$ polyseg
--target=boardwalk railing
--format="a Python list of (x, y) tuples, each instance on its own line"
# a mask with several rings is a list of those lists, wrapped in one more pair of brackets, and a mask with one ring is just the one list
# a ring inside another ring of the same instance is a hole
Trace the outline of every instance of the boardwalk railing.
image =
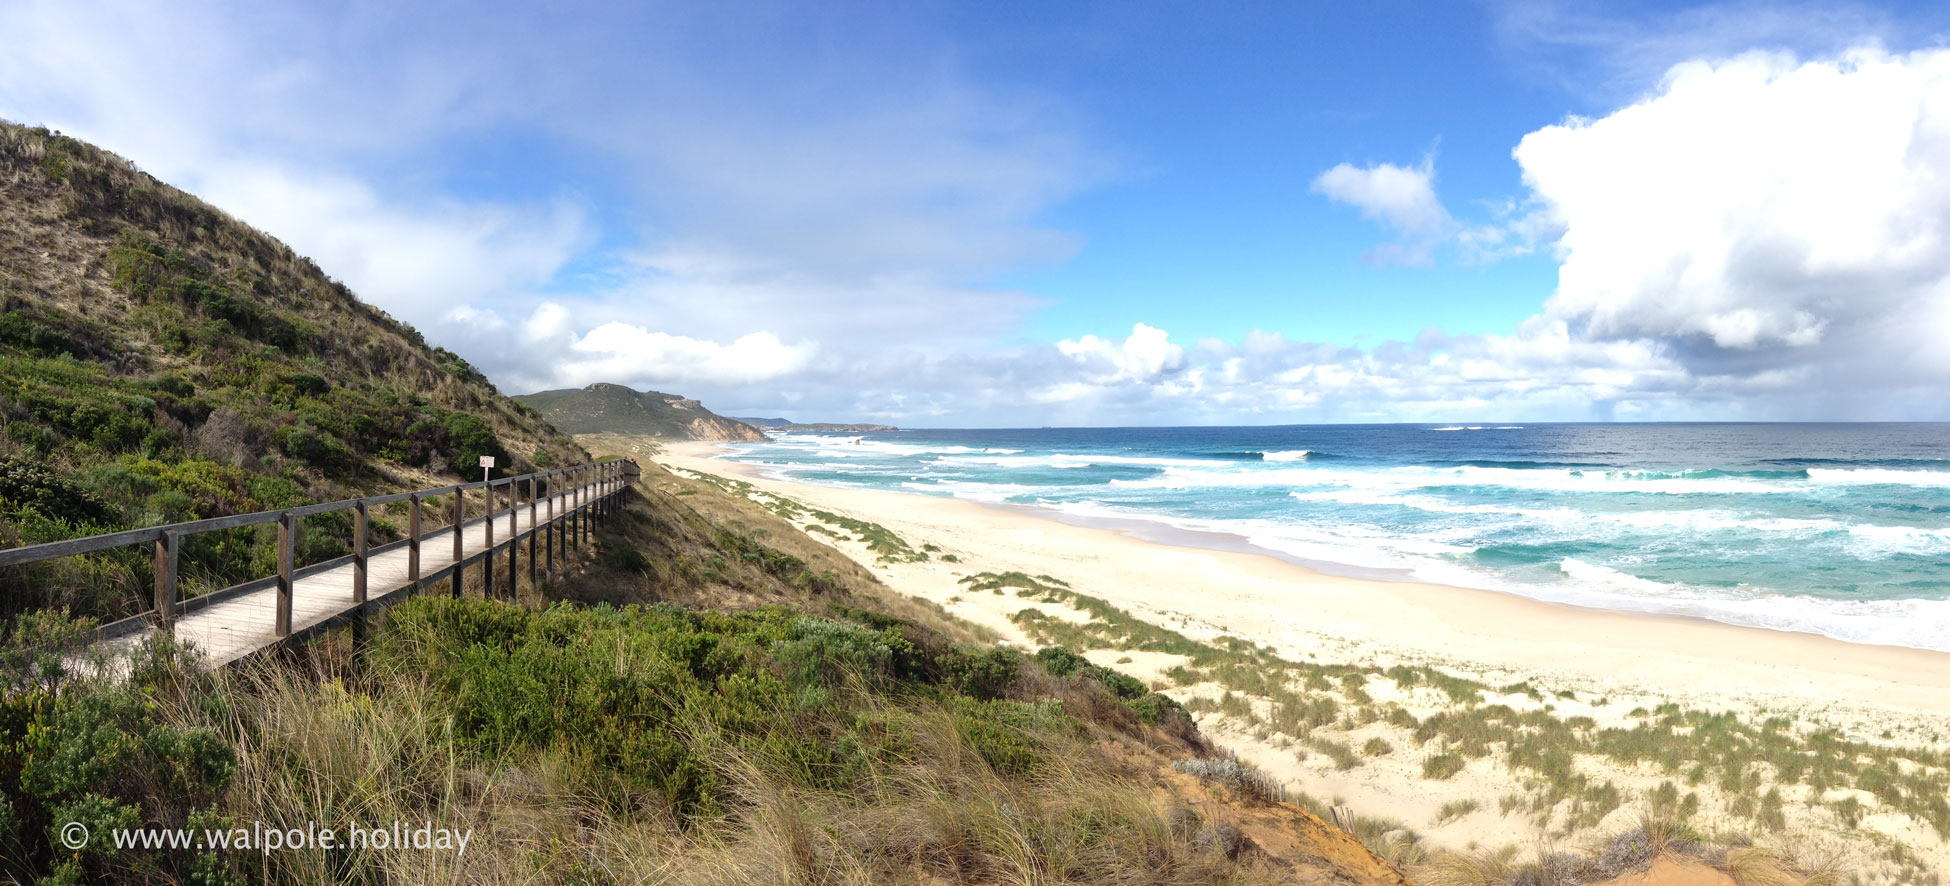
[[(618, 459), (486, 481), (166, 525), (0, 550), (0, 569), (132, 545), (152, 545), (155, 580), (153, 609), (102, 627), (99, 638), (110, 641), (159, 630), (175, 633), (197, 622), (196, 640), (218, 665), (301, 634), (446, 581), (458, 597), (465, 568), (481, 563), (485, 594), (496, 595), (496, 554), (505, 550), (507, 593), (513, 595), (524, 539), (530, 583), (538, 581), (540, 564), (564, 563), (571, 547), (587, 545), (591, 523), (606, 518), (640, 473), (634, 461)], [(185, 536), (271, 523), (277, 524), (277, 574), (184, 600), (177, 597), (179, 547)], [(296, 569), (294, 546), (304, 518), (348, 510), (353, 513), (352, 554)], [(376, 507), (406, 502), (406, 538), (371, 548), (368, 514)], [(438, 506), (430, 500), (451, 495), (444, 509), (448, 525), (423, 533), (423, 516)], [(479, 516), (470, 518), (470, 499), (478, 490)], [(497, 525), (505, 519), (505, 536), (497, 541)]]

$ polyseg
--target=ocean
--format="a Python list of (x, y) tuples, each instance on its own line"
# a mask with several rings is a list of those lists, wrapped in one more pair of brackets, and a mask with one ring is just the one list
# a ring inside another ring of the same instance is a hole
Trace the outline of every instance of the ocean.
[(737, 444), (729, 457), (802, 482), (902, 491), (1045, 509), (1073, 522), (1128, 526), (1130, 520), (1236, 536), (1253, 545), (1325, 572), (1459, 585), (1601, 608), (1696, 616), (1737, 624), (1816, 633), (1857, 642), (1950, 650), (1950, 424), (1523, 424), (976, 430), (917, 430), (860, 435), (790, 434), (768, 443)]

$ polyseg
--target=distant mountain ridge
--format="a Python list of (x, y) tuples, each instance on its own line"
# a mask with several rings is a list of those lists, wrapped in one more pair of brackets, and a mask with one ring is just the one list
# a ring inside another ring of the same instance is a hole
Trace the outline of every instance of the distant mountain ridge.
[(695, 399), (656, 391), (639, 392), (623, 385), (598, 383), (578, 389), (562, 389), (515, 396), (515, 400), (537, 411), (555, 427), (568, 434), (616, 434), (659, 438), (729, 442), (756, 442), (768, 439), (757, 426), (714, 414)]
[(800, 423), (781, 418), (734, 417), (733, 420), (771, 430), (857, 433), (897, 431), (897, 427), (877, 424), (819, 423)]

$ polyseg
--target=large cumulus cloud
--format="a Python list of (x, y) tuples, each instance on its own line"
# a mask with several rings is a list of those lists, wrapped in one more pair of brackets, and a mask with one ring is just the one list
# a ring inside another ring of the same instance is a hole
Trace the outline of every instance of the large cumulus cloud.
[(1560, 284), (1545, 310), (1583, 340), (1650, 342), (1699, 378), (1796, 374), (1823, 390), (1856, 385), (1855, 396), (1900, 399), (1950, 379), (1944, 344), (1950, 321), (1950, 51), (1898, 55), (1859, 49), (1837, 59), (1803, 62), (1782, 54), (1751, 53), (1720, 62), (1688, 62), (1672, 69), (1655, 95), (1599, 120), (1572, 120), (1528, 134), (1514, 151), (1526, 183), (1562, 231)]

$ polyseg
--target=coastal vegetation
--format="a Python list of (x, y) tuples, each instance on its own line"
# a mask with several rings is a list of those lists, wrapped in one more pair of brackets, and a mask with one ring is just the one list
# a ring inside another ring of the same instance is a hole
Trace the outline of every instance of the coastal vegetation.
[[(1940, 878), (1902, 839), (1862, 828), (1864, 809), (1922, 826), (1933, 843), (1950, 840), (1950, 756), (1943, 749), (1847, 739), (1834, 727), (1777, 716), (1759, 721), (1667, 703), (1628, 712), (1628, 724), (1600, 726), (1591, 716), (1562, 716), (1546, 700), (1565, 701), (1570, 692), (1547, 693), (1526, 682), (1497, 688), (1428, 666), (1363, 667), (1291, 660), (1232, 636), (1203, 642), (1138, 619), (1051, 576), (984, 572), (959, 579), (970, 590), (995, 591), (1089, 615), (1086, 620), (1051, 616), (1032, 606), (1011, 618), (1033, 641), (1081, 650), (1163, 653), (1179, 661), (1159, 675), (1188, 710), (1265, 747), (1322, 755), (1336, 770), (1354, 769), (1370, 758), (1412, 753), (1415, 778), (1445, 782), (1473, 772), (1475, 790), (1497, 790), (1500, 795), (1446, 801), (1429, 824), (1440, 827), (1474, 815), (1497, 815), (1504, 833), (1533, 833), (1553, 846), (1594, 839), (1639, 816), (1655, 822), (1665, 846), (1725, 868), (1771, 869), (1823, 882), (1938, 883)], [(1482, 869), (1481, 879), (1457, 879), (1460, 863), (1402, 823), (1381, 818), (1367, 823), (1369, 848), (1400, 863), (1437, 858), (1449, 871), (1430, 882), (1498, 883), (1550, 861), (1540, 858), (1527, 869), (1512, 855)], [(1842, 853), (1829, 850), (1840, 842), (1866, 847), (1859, 877), (1836, 880)], [(1328, 804), (1302, 796), (1299, 801), (1326, 816)], [(1595, 859), (1611, 844), (1589, 846)]]
[[(394, 607), (357, 657), (342, 631), (287, 655), (213, 673), (195, 665), (193, 652), (155, 646), (117, 683), (62, 668), (68, 654), (43, 653), (41, 670), (8, 660), (14, 684), (0, 726), (0, 786), (15, 817), (1, 835), (15, 879), (50, 882), (475, 882), (674, 883), (895, 882), (1282, 883), (1367, 857), (1284, 856), (1253, 842), (1300, 827), (1269, 807), (1258, 822), (1226, 823), (1231, 805), (1164, 779), (1172, 759), (1213, 753), (1181, 706), (1132, 678), (1057, 648), (1028, 653), (983, 642), (935, 609), (900, 598), (752, 504), (644, 489), (596, 536), (593, 554), (568, 578), (525, 589), (526, 606), (467, 597), (418, 597)], [(468, 855), (303, 849), (249, 856), (191, 851), (66, 851), (56, 843), (59, 823), (79, 820), (97, 834), (140, 824), (218, 830), (249, 821), (431, 821), (475, 831)], [(35, 649), (73, 651), (83, 625), (48, 617)], [(656, 571), (652, 562), (713, 562), (713, 569)], [(1352, 882), (1398, 883), (1379, 867)], [(599, 600), (628, 596), (654, 603), (613, 605)]]
[[(425, 486), (472, 476), (477, 457), (491, 454), (506, 472), (585, 458), (580, 447), (521, 405), (503, 398), (473, 366), (372, 307), (285, 245), (85, 143), (43, 130), (0, 123), (0, 378), (0, 545), (18, 545)], [(147, 558), (119, 550), (6, 571), (0, 616), (54, 607), (105, 620), (140, 612), (150, 577)], [(185, 597), (268, 573), (273, 532), (259, 527), (193, 536), (183, 547)], [(296, 547), (305, 563), (345, 552), (351, 523), (340, 513), (310, 521)], [(397, 525), (384, 519), (374, 527), (381, 541), (397, 537)]]

